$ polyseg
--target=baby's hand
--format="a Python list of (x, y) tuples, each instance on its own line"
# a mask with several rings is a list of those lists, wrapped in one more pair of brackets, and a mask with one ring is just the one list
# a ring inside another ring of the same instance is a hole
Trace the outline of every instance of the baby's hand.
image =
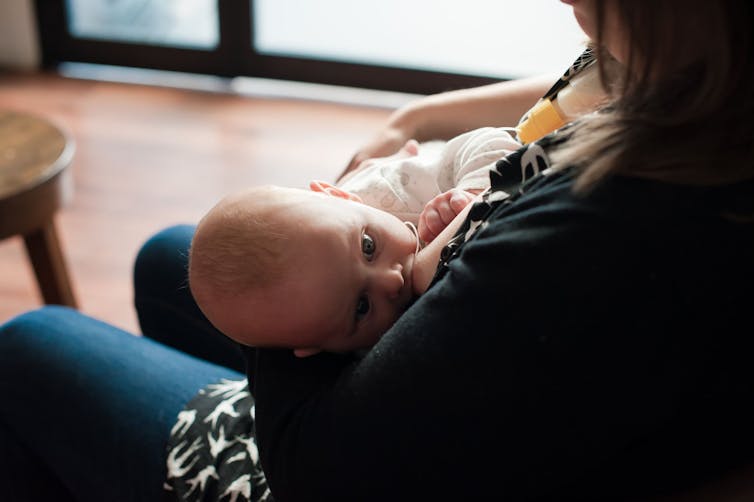
[(447, 225), (451, 223), (458, 213), (475, 198), (475, 194), (460, 189), (454, 188), (436, 196), (426, 204), (419, 218), (418, 230), (420, 239), (426, 243), (429, 243), (437, 237)]

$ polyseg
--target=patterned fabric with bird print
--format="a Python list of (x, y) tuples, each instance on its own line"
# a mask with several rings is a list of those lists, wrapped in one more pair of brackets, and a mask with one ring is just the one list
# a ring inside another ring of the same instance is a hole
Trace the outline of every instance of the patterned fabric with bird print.
[(254, 404), (246, 380), (222, 380), (203, 389), (179, 414), (170, 436), (167, 449), (167, 477), (164, 487), (167, 500), (196, 502), (212, 501), (243, 502), (255, 501), (273, 502), (272, 498), (260, 465), (253, 428), (254, 420)]

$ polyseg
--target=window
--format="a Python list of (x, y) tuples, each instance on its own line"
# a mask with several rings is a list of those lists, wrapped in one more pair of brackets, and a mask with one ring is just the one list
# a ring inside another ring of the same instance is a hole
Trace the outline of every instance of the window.
[(179, 2), (139, 0), (122, 1), (88, 0), (67, 0), (66, 5), (68, 17), (68, 31), (73, 38), (181, 47), (202, 50), (213, 50), (219, 45), (219, 27), (216, 0), (183, 0)]
[(582, 49), (584, 37), (567, 6), (553, 0), (426, 0), (369, 2), (360, 0), (36, 0), (45, 65), (69, 61), (86, 62), (228, 76), (253, 76), (410, 92), (429, 93), (565, 69)]

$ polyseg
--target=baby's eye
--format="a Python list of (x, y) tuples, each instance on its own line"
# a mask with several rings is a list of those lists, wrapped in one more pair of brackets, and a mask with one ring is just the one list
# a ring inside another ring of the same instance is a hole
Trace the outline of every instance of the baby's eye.
[(359, 297), (356, 308), (356, 314), (355, 316), (358, 321), (367, 315), (370, 309), (370, 305), (368, 297), (365, 294)]
[(365, 257), (368, 261), (372, 261), (376, 250), (376, 246), (374, 241), (368, 234), (364, 233), (362, 235), (362, 240), (361, 244), (362, 252)]

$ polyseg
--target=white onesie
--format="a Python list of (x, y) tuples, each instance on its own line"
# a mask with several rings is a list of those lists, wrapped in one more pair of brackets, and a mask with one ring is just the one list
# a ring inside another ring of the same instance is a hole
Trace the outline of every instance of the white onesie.
[(420, 144), (418, 154), (410, 157), (376, 159), (343, 179), (337, 186), (358, 196), (367, 204), (389, 212), (401, 219), (416, 224), (426, 203), (436, 196), (453, 188), (468, 190), (484, 190), (490, 186), (489, 171), (496, 162), (522, 146), (503, 128), (484, 127), (459, 135), (447, 142), (435, 141)]

